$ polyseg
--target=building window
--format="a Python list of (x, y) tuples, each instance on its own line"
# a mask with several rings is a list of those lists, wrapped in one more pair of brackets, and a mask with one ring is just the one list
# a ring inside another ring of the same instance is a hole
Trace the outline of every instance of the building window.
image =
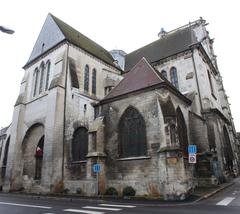
[(187, 128), (183, 114), (179, 106), (176, 111), (177, 121), (177, 130), (178, 136), (180, 147), (182, 150), (183, 157), (187, 158), (188, 156), (188, 139)]
[(145, 122), (141, 114), (136, 109), (132, 107), (128, 107), (123, 114), (120, 120), (118, 128), (119, 130), (119, 156), (122, 157), (134, 157), (146, 155), (147, 151), (146, 135), (146, 131)]
[(47, 66), (46, 65), (47, 69), (46, 78), (45, 87), (45, 91), (48, 90), (49, 84), (49, 80), (50, 72), (51, 62), (48, 60), (46, 64)]
[(104, 95), (107, 96), (105, 95), (109, 94), (109, 92), (115, 87), (113, 86), (108, 86), (104, 88)]
[(76, 129), (73, 135), (72, 146), (72, 160), (75, 161), (81, 161), (86, 160), (86, 156), (88, 152), (88, 130), (86, 128), (82, 127), (81, 127), (77, 129)]
[(33, 97), (35, 97), (37, 92), (38, 82), (39, 70), (37, 67), (34, 72), (34, 76), (33, 74), (34, 78), (33, 77), (34, 81), (34, 88)]
[(45, 66), (43, 62), (40, 67), (41, 72), (40, 74), (40, 78), (39, 91), (39, 95), (43, 90), (43, 85), (44, 81), (43, 83), (44, 78)]
[(164, 70), (161, 71), (162, 76), (166, 78), (167, 80), (167, 72)]
[(177, 73), (177, 69), (174, 67), (173, 66), (170, 70), (170, 79), (172, 84), (175, 88), (179, 89), (178, 80)]
[(230, 171), (234, 170), (233, 169), (233, 165), (234, 155), (231, 144), (228, 132), (226, 126), (224, 125), (223, 129), (224, 141), (224, 145), (223, 149), (224, 151), (225, 165), (225, 169), (229, 170)]
[(212, 82), (211, 75), (209, 70), (207, 70), (209, 82), (211, 91), (211, 94), (214, 95), (213, 85)]
[(85, 92), (89, 92), (89, 66), (87, 65), (85, 66), (84, 79), (84, 90)]
[(174, 124), (173, 123), (170, 127), (170, 137), (171, 143), (172, 145), (176, 145), (176, 128)]
[(40, 139), (35, 152), (35, 157), (36, 161), (35, 166), (35, 180), (39, 180), (41, 179), (42, 163), (43, 158), (44, 144), (44, 136), (42, 136), (41, 139)]
[(5, 145), (3, 160), (2, 164), (1, 173), (1, 178), (5, 178), (7, 164), (8, 156), (9, 146), (10, 140), (10, 136), (7, 140), (6, 144)]
[(92, 74), (92, 94), (96, 95), (96, 70), (94, 67)]

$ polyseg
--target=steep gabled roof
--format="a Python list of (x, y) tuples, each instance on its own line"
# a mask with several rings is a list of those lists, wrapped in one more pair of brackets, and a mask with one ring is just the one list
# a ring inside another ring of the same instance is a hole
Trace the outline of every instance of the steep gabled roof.
[(151, 63), (158, 61), (167, 57), (184, 51), (189, 49), (189, 46), (197, 42), (197, 38), (196, 38), (192, 29), (192, 26), (190, 26), (185, 28), (177, 30), (171, 33), (167, 34), (162, 38), (155, 41), (145, 46), (130, 53), (125, 56), (125, 71), (129, 71), (142, 57), (145, 57), (148, 62)]
[[(43, 47), (45, 52), (49, 50), (61, 42), (66, 40), (91, 54), (109, 64), (116, 67), (113, 62), (114, 60), (110, 53), (102, 47), (76, 30), (61, 20), (49, 13), (42, 28), (34, 47), (29, 59), (25, 66), (32, 62), (36, 58), (43, 54)], [(44, 48), (43, 46), (44, 43)]]
[(127, 94), (131, 92), (137, 91), (141, 89), (149, 87), (160, 83), (164, 81), (163, 80), (158, 73), (154, 69), (147, 61), (145, 58), (142, 58), (125, 76), (123, 80), (121, 80), (119, 84), (102, 100), (106, 100), (109, 99), (122, 95)]

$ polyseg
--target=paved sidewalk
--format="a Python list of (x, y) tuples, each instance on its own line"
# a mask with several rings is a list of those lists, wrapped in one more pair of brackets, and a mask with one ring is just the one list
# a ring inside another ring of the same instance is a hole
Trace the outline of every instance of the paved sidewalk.
[(231, 182), (227, 183), (224, 183), (220, 185), (216, 186), (202, 188), (198, 188), (194, 191), (194, 195), (198, 198), (193, 202), (197, 202), (208, 198), (225, 189), (235, 184), (233, 183), (235, 182)]
[(9, 197), (22, 197), (38, 199), (42, 199), (73, 201), (87, 201), (110, 202), (138, 204), (149, 206), (164, 206), (185, 205), (195, 203), (208, 198), (212, 196), (220, 191), (229, 187), (233, 185), (235, 183), (233, 182), (229, 182), (231, 183), (226, 183), (216, 186), (201, 188), (197, 188), (194, 192), (187, 200), (179, 201), (165, 201), (161, 198), (155, 198), (157, 199), (149, 198), (143, 198), (139, 197), (127, 199), (110, 197), (105, 196), (91, 197), (86, 197), (77, 195), (73, 195), (69, 194), (68, 195), (58, 194), (29, 194), (20, 192), (16, 193), (6, 193), (0, 192), (0, 196), (3, 195)]

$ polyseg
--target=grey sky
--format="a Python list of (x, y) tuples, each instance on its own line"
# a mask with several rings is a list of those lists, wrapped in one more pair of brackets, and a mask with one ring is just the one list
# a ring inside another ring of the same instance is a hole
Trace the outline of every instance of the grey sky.
[(117, 48), (123, 50), (128, 53), (157, 39), (157, 34), (162, 26), (168, 31), (195, 20), (202, 16), (209, 24), (207, 27), (212, 38), (215, 38), (214, 48), (217, 56), (219, 69), (223, 77), (224, 85), (231, 104), (231, 108), (236, 126), (236, 129), (240, 131), (240, 115), (239, 111), (240, 107), (240, 83), (238, 83), (240, 76), (238, 61), (240, 46), (238, 41), (240, 32), (239, 24), (240, 16), (239, 8), (240, 2), (236, 0), (223, 1), (223, 0), (214, 1), (206, 0), (197, 1), (189, 0), (117, 0), (69, 0), (65, 1), (55, 0), (43, 0), (39, 1), (27, 0), (10, 0), (1, 2), (0, 25), (6, 26), (15, 30), (15, 34), (11, 35), (0, 33), (0, 61), (1, 65), (0, 74), (0, 97), (1, 101), (0, 110), (0, 128), (9, 125), (11, 121), (14, 105), (18, 95), (20, 87), (20, 83), (24, 73), (21, 67), (27, 62), (35, 42), (47, 15), (50, 12), (99, 44), (108, 50)]

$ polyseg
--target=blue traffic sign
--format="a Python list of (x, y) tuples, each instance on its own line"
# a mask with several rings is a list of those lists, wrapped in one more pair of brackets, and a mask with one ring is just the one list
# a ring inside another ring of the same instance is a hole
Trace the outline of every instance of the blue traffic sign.
[(188, 148), (188, 153), (192, 154), (196, 154), (197, 152), (197, 146), (195, 145), (189, 145)]
[(99, 164), (94, 164), (93, 166), (93, 170), (95, 173), (99, 173), (101, 170), (101, 165)]

